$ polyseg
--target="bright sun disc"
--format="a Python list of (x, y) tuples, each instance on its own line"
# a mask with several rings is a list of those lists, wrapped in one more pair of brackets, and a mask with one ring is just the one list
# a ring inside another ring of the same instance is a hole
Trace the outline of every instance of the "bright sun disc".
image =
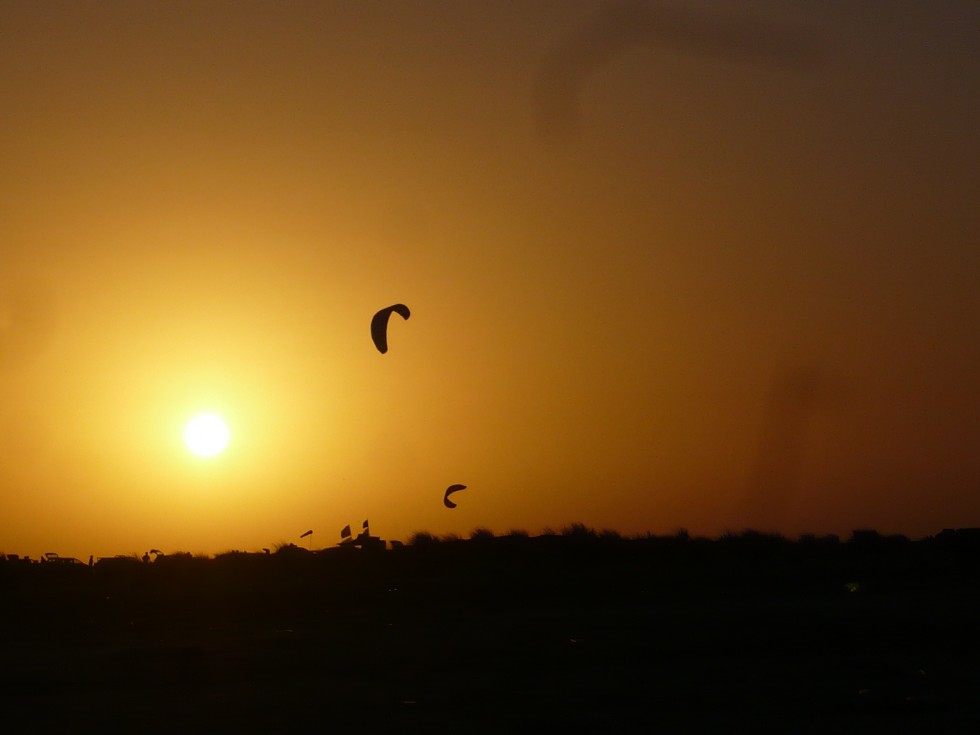
[(184, 434), (184, 440), (187, 447), (193, 454), (203, 457), (210, 457), (218, 454), (226, 448), (230, 436), (228, 426), (221, 417), (210, 413), (196, 415), (188, 422)]

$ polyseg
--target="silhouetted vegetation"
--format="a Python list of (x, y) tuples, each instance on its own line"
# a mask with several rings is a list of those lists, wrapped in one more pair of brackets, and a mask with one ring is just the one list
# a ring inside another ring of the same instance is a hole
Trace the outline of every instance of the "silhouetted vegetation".
[(486, 541), (492, 541), (495, 537), (493, 531), (489, 529), (480, 527), (482, 528), (477, 528), (472, 531), (469, 536), (470, 540), (479, 542)]
[(420, 531), (412, 534), (409, 539), (409, 544), (412, 546), (423, 546), (432, 544), (438, 542), (438, 538), (432, 534), (424, 531)]
[[(627, 538), (612, 530), (595, 530), (577, 522), (555, 531), (547, 529), (536, 537), (517, 529), (498, 537), (489, 528), (475, 528), (466, 540), (452, 533), (439, 536), (423, 531), (413, 533), (406, 544), (390, 543), (390, 549), (370, 562), (396, 574), (435, 555), (453, 568), (463, 568), (477, 560), (485, 566), (501, 565), (496, 583), (540, 573), (549, 580), (568, 572), (582, 581), (583, 567), (601, 566), (604, 578), (672, 581), (692, 585), (704, 583), (725, 584), (725, 579), (737, 580), (736, 587), (757, 580), (780, 580), (781, 589), (802, 588), (831, 579), (850, 579), (863, 575), (873, 577), (878, 585), (896, 581), (926, 583), (966, 564), (964, 560), (980, 553), (980, 535), (972, 529), (950, 530), (916, 542), (899, 535), (885, 536), (871, 530), (855, 530), (845, 542), (834, 536), (804, 535), (797, 540), (758, 531), (729, 532), (715, 539), (693, 537), (683, 530), (668, 536), (648, 534)], [(0, 554), (0, 572), (8, 583), (13, 579), (57, 579), (56, 569), (81, 578), (108, 579), (117, 574), (143, 574), (153, 577), (197, 567), (208, 568), (214, 573), (237, 573), (244, 577), (275, 566), (278, 575), (308, 567), (344, 577), (350, 564), (360, 572), (367, 558), (353, 544), (313, 551), (290, 542), (275, 543), (273, 553), (230, 550), (211, 556), (186, 552), (156, 553), (152, 560), (137, 553), (99, 559), (93, 566), (51, 553), (39, 560)], [(520, 569), (507, 566), (519, 559)]]
[(913, 722), (916, 731), (961, 730), (979, 714), (974, 695), (980, 680), (969, 644), (980, 607), (980, 533), (948, 530), (921, 541), (858, 530), (848, 538), (805, 536), (797, 540), (751, 530), (706, 540), (683, 533), (631, 537), (574, 524), (542, 535), (474, 528), (468, 540), (422, 532), (389, 549), (349, 544), (315, 552), (286, 542), (270, 553), (227, 550), (211, 558), (184, 552), (104, 558), (91, 565), (52, 556), (41, 562), (9, 555), (0, 559), (0, 640), (6, 663), (0, 671), (0, 705), (40, 718), (37, 731), (74, 730), (79, 713), (113, 728), (158, 732), (177, 731), (172, 699), (190, 702), (205, 728), (254, 732), (282, 730), (282, 711), (289, 711), (289, 730), (359, 722), (356, 712), (368, 712), (379, 729), (515, 731), (543, 721), (567, 730), (726, 731), (744, 719), (762, 718), (786, 731), (901, 730), (897, 723)]

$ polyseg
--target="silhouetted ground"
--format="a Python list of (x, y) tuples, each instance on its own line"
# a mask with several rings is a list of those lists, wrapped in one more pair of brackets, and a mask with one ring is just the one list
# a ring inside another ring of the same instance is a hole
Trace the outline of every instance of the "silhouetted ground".
[(0, 707), (19, 732), (339, 732), (353, 728), (371, 732), (689, 732), (886, 733), (980, 732), (980, 670), (973, 635), (980, 611), (980, 547), (965, 533), (914, 542), (867, 533), (842, 544), (832, 538), (793, 542), (752, 533), (711, 541), (675, 537), (628, 540), (575, 529), (563, 536), (478, 538), (448, 542), (425, 538), (393, 551), (341, 549), (315, 555), (290, 546), (273, 555), (228, 554), (212, 559), (166, 556), (151, 564), (112, 559), (94, 567), (0, 562)]

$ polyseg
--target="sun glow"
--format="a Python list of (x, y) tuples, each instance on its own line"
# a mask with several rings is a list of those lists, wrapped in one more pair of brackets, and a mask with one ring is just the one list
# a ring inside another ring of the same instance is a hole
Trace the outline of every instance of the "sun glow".
[(226, 422), (218, 415), (211, 413), (203, 413), (195, 416), (187, 423), (184, 434), (184, 442), (190, 452), (201, 457), (210, 457), (220, 454), (227, 446), (230, 437), (230, 433)]

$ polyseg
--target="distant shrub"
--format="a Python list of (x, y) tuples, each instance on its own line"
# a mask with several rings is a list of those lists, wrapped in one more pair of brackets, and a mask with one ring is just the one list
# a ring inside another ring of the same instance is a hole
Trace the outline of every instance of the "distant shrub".
[(469, 536), (470, 540), (477, 541), (486, 541), (493, 540), (495, 537), (493, 532), (489, 529), (483, 527), (479, 527), (471, 531)]
[(873, 545), (879, 543), (883, 537), (877, 531), (870, 529), (858, 529), (853, 531), (848, 542), (855, 545)]
[(239, 550), (227, 550), (229, 551), (220, 552), (215, 555), (215, 559), (228, 558), (239, 558), (247, 556), (247, 552)]
[(462, 540), (459, 535), (454, 533), (448, 533), (441, 536), (440, 541), (445, 542), (454, 542)]
[(567, 526), (566, 526), (561, 529), (561, 536), (583, 538), (589, 537), (590, 538), (597, 536), (594, 530), (587, 527), (581, 523), (573, 523)]
[(852, 546), (860, 548), (877, 549), (889, 549), (908, 544), (911, 541), (906, 536), (898, 534), (888, 535), (884, 535), (876, 531), (868, 529), (859, 529), (853, 531), (848, 542)]
[(724, 538), (728, 538), (736, 540), (744, 544), (754, 544), (758, 545), (773, 544), (782, 544), (787, 542), (787, 539), (779, 533), (758, 531), (753, 529), (747, 529), (738, 534), (726, 534)]
[(275, 554), (280, 557), (293, 559), (299, 557), (305, 557), (311, 554), (309, 550), (292, 543), (285, 544), (277, 544)]
[(409, 536), (408, 544), (412, 546), (426, 546), (438, 543), (439, 540), (431, 533), (424, 531), (418, 531)]
[(508, 532), (507, 536), (514, 538), (528, 538), (529, 536), (528, 531), (521, 529), (513, 529)]

